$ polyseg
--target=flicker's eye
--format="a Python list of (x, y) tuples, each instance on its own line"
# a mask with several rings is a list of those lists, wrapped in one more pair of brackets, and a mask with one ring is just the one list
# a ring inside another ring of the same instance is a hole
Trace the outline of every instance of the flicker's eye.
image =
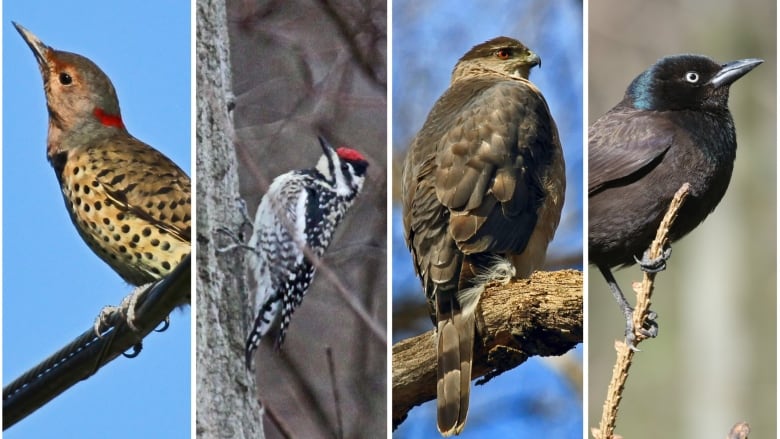
[(72, 83), (72, 78), (68, 73), (64, 72), (59, 74), (59, 79), (60, 83), (64, 85), (68, 85)]
[(499, 59), (504, 60), (508, 59), (511, 55), (511, 50), (506, 48), (501, 48), (503, 49), (499, 49), (496, 53), (496, 55)]

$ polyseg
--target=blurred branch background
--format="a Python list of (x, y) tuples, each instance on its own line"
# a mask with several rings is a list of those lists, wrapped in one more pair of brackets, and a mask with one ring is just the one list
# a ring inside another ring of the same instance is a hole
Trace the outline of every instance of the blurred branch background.
[[(392, 180), (393, 342), (429, 331), (432, 327), (419, 280), (415, 277), (410, 256), (404, 242), (400, 208), (401, 166), (407, 146), (422, 125), (434, 102), (448, 87), (452, 69), (459, 58), (470, 48), (493, 37), (503, 35), (519, 39), (541, 57), (543, 67), (532, 72), (531, 79), (543, 92), (558, 126), (562, 141), (567, 168), (567, 193), (561, 223), (548, 253), (548, 269), (582, 268), (582, 3), (577, 1), (546, 2), (539, 0), (525, 1), (462, 2), (395, 0), (393, 4), (393, 93), (392, 108), (393, 176)], [(460, 437), (565, 437), (578, 437), (582, 435), (581, 350), (575, 350), (564, 356), (547, 359), (533, 358), (521, 366), (496, 378), (487, 384), (472, 389), (468, 425)], [(435, 403), (431, 402), (409, 411), (409, 417), (393, 434), (397, 437), (440, 437), (435, 426)]]
[[(386, 5), (385, 1), (331, 0), (260, 1), (229, 1), (228, 14), (235, 99), (236, 152), (239, 160), (240, 191), (252, 215), (273, 177), (290, 170), (313, 167), (322, 153), (316, 135), (322, 134), (335, 145), (347, 144), (363, 153), (370, 163), (366, 185), (344, 220), (323, 260), (381, 327), (386, 326), (386, 227), (386, 136)], [(384, 436), (386, 429), (386, 345), (367, 335), (365, 324), (357, 317), (321, 270), (293, 319), (281, 352), (274, 352), (270, 343), (262, 344), (256, 362), (259, 397), (266, 410), (265, 432), (267, 437), (280, 437), (279, 425), (294, 437), (335, 437), (343, 428), (343, 437)], [(327, 348), (332, 349), (333, 369), (328, 364)], [(249, 312), (242, 317), (249, 328)], [(334, 401), (334, 386), (339, 404)]]
[[(618, 419), (617, 433), (629, 438), (674, 437), (721, 437), (735, 421), (747, 420), (755, 437), (774, 437), (776, 433), (776, 147), (776, 3), (772, 1), (701, 0), (644, 2), (636, 0), (593, 0), (589, 2), (589, 124), (620, 101), (629, 82), (662, 56), (678, 53), (701, 53), (722, 62), (754, 57), (767, 61), (731, 88), (730, 108), (735, 121), (739, 146), (732, 181), (724, 200), (702, 225), (675, 245), (668, 270), (658, 277), (652, 309), (659, 313), (659, 338), (643, 343), (634, 363)], [(623, 320), (600, 273), (590, 268), (588, 286), (589, 426), (597, 426), (615, 354), (612, 342), (622, 336)], [(637, 268), (631, 268), (615, 273), (625, 291), (630, 291), (630, 282), (642, 278)]]

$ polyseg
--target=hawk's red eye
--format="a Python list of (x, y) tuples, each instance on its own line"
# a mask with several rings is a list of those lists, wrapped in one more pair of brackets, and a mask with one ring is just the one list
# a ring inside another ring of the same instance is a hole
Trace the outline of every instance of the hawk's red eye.
[(503, 48), (505, 49), (499, 49), (496, 53), (496, 55), (499, 59), (504, 60), (508, 59), (511, 55), (511, 51), (509, 49)]

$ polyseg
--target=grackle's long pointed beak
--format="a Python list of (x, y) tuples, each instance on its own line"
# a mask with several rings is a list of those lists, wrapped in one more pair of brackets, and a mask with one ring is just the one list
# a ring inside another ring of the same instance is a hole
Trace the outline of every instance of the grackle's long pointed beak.
[(717, 88), (724, 86), (728, 86), (765, 61), (758, 59), (750, 58), (729, 62), (722, 65), (720, 71), (710, 80), (710, 84)]

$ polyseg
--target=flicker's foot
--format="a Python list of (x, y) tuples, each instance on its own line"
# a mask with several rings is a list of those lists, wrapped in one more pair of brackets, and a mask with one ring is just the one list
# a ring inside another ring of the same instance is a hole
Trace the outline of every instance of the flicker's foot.
[(126, 323), (133, 331), (138, 332), (138, 329), (135, 325), (135, 311), (139, 299), (152, 283), (150, 283), (135, 288), (129, 295), (125, 297), (120, 305), (120, 308), (125, 316)]
[(156, 332), (165, 332), (170, 326), (170, 318), (171, 317), (167, 316), (166, 317), (162, 323), (162, 326), (153, 330)]
[(121, 311), (120, 307), (112, 306), (106, 306), (102, 308), (93, 325), (94, 330), (96, 337), (102, 338), (102, 333), (108, 329), (112, 326), (109, 321), (111, 316), (116, 312), (120, 312)]

